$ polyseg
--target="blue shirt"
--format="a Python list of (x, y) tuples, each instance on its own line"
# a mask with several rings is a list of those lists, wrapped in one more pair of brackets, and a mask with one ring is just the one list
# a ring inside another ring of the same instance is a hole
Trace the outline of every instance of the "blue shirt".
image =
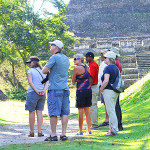
[(105, 88), (105, 89), (109, 89), (113, 90), (110, 84), (109, 83), (113, 84), (114, 83), (119, 72), (119, 71), (116, 65), (112, 64), (111, 64), (107, 66), (106, 66), (103, 72), (103, 74), (101, 78), (103, 82), (104, 80), (104, 74), (109, 74), (110, 75), (109, 82)]
[[(41, 83), (41, 82), (46, 76), (47, 75), (43, 74), (41, 69), (40, 68), (40, 67), (35, 68), (37, 69), (33, 68), (29, 69), (27, 73), (27, 74), (31, 74), (32, 76), (32, 82), (36, 88), (37, 90), (42, 91), (44, 88), (44, 84)], [(34, 91), (31, 87), (30, 85), (29, 85), (27, 93)]]
[(50, 83), (49, 90), (51, 90), (60, 89), (69, 90), (69, 87), (67, 83), (67, 78), (68, 74), (69, 66), (70, 65), (68, 57), (66, 56), (62, 53), (59, 53), (52, 55), (46, 65), (46, 67), (50, 68), (49, 83)]

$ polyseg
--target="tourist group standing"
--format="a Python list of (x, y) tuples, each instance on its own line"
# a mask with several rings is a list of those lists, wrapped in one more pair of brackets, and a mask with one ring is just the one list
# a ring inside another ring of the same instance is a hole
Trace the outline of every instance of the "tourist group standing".
[[(78, 108), (79, 118), (78, 116), (79, 124), (79, 132), (76, 133), (76, 135), (83, 135), (83, 114), (85, 113), (86, 120), (87, 126), (87, 134), (92, 134), (92, 130), (97, 129), (100, 127), (109, 125), (109, 132), (105, 135), (116, 135), (119, 130), (123, 130), (122, 123), (122, 118), (121, 109), (119, 103), (119, 94), (112, 89), (111, 85), (115, 80), (118, 74), (122, 71), (122, 67), (117, 57), (119, 56), (119, 52), (117, 48), (113, 48), (101, 51), (101, 60), (100, 67), (94, 60), (94, 53), (88, 51), (85, 55), (81, 54), (74, 54), (74, 68), (72, 78), (72, 84), (76, 83), (76, 108)], [(45, 92), (48, 88), (47, 99), (48, 111), (50, 119), (51, 135), (44, 140), (47, 141), (58, 141), (57, 132), (56, 133), (57, 122), (59, 115), (61, 118), (62, 128), (62, 132), (59, 139), (63, 141), (69, 139), (66, 135), (66, 131), (68, 122), (68, 115), (70, 114), (69, 97), (70, 93), (69, 91), (69, 87), (67, 83), (68, 72), (70, 63), (68, 57), (63, 54), (62, 52), (64, 45), (60, 40), (56, 40), (50, 43), (50, 51), (52, 55), (49, 60), (43, 68), (39, 63), (39, 58), (35, 56), (30, 57), (30, 59), (26, 62), (30, 68), (27, 74), (29, 85), (27, 96), (25, 109), (29, 111), (29, 120), (30, 130), (29, 137), (34, 137), (35, 111), (37, 115), (38, 131), (38, 137), (44, 136), (41, 130), (43, 121), (42, 112), (44, 107), (45, 101)], [(99, 97), (100, 94), (102, 104), (104, 102), (106, 116), (104, 122), (98, 125), (98, 109), (97, 104)], [(84, 63), (85, 60), (87, 64)]]

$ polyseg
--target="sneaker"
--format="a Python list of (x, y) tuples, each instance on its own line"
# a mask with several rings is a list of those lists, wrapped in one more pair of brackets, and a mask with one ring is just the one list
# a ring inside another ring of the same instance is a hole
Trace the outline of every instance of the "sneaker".
[(77, 132), (76, 135), (83, 135), (83, 132)]
[(96, 130), (100, 128), (98, 127), (99, 126), (95, 127), (94, 126), (90, 128), (93, 130)]
[(89, 130), (88, 134), (92, 134), (91, 130), (90, 132)]

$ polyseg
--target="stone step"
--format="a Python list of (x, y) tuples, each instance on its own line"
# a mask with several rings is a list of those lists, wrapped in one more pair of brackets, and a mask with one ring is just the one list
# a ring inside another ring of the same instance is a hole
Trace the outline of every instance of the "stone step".
[(150, 65), (150, 62), (145, 61), (141, 61), (136, 63), (139, 65), (142, 65), (147, 64), (145, 65)]
[(137, 68), (136, 63), (122, 63), (122, 68), (136, 68), (136, 66)]
[(124, 81), (125, 89), (129, 87), (131, 85), (135, 83), (138, 79), (124, 79)]
[(136, 63), (136, 58), (133, 54), (133, 56), (129, 56), (128, 58), (128, 56), (124, 57), (120, 57), (119, 59), (121, 63)]
[(122, 73), (122, 75), (133, 74), (138, 74), (138, 69), (136, 68), (123, 68)]
[(138, 74), (129, 74), (125, 75), (121, 75), (123, 80), (126, 79), (138, 79)]
[(150, 57), (150, 54), (136, 54), (136, 57)]

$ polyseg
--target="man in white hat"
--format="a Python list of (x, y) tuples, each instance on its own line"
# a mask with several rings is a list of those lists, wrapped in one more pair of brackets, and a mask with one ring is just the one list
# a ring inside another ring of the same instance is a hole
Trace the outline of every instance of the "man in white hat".
[(66, 130), (68, 122), (68, 116), (70, 112), (69, 103), (69, 96), (70, 92), (69, 91), (69, 87), (67, 83), (67, 79), (69, 66), (70, 65), (68, 57), (63, 54), (62, 51), (64, 45), (60, 40), (56, 40), (52, 42), (48, 42), (50, 43), (50, 52), (54, 55), (52, 55), (47, 63), (42, 70), (43, 73), (46, 74), (50, 71), (49, 80), (50, 85), (48, 91), (48, 97), (47, 101), (49, 114), (50, 118), (51, 131), (51, 135), (44, 140), (47, 141), (58, 141), (57, 134), (56, 135), (57, 117), (59, 116), (61, 117), (62, 127), (62, 133), (60, 136), (60, 140), (62, 140), (63, 141), (68, 139), (68, 137), (66, 135)]

